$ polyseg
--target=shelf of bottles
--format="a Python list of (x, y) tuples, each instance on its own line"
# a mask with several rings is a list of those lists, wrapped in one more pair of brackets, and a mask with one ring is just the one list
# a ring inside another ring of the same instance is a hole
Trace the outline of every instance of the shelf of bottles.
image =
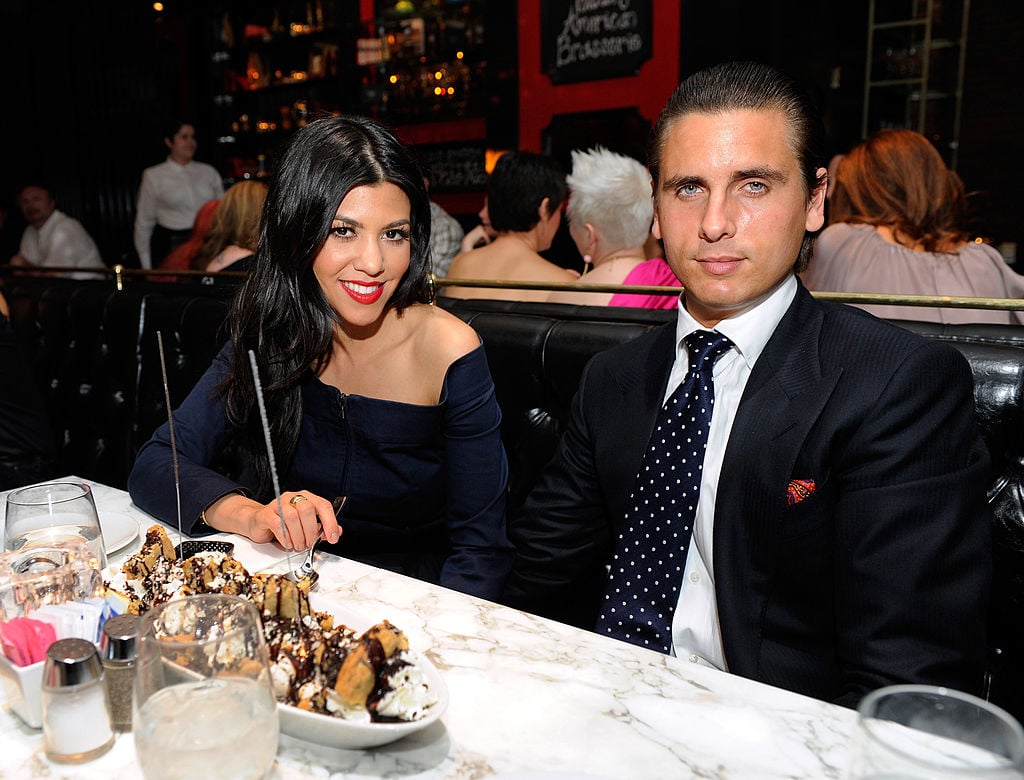
[(378, 2), (376, 19), (364, 25), (364, 35), (357, 43), (357, 62), (361, 70), (361, 103), (371, 115), (395, 125), (482, 116), (485, 106), (485, 92), (482, 88), (483, 76), (487, 65), (484, 52), (484, 26), (481, 1), (477, 0), (426, 0), (416, 3), (407, 0), (398, 3)]
[(351, 110), (339, 85), (345, 49), (344, 37), (335, 17), (335, 5), (329, 0), (306, 2), (282, 2), (271, 4), (236, 4), (214, 15), (210, 22), (213, 43), (210, 48), (213, 127), (226, 181), (269, 176), (274, 155), (284, 137), (316, 116)]
[(373, 19), (359, 19), (357, 4), (348, 0), (283, 1), (262, 3), (235, 3), (209, 16), (213, 133), (226, 181), (270, 176), (278, 149), (289, 134), (317, 116), (360, 112), (392, 126), (446, 122), (483, 116), (486, 109), (483, 0), (434, 0), (377, 2)]

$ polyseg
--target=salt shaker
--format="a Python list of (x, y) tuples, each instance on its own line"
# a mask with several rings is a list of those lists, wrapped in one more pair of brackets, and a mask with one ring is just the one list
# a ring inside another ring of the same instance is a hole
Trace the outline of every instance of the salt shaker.
[(134, 682), (138, 617), (130, 615), (120, 615), (109, 618), (104, 624), (100, 644), (100, 651), (104, 673), (105, 683), (110, 703), (113, 729), (123, 732), (132, 731), (132, 697)]
[(113, 744), (115, 738), (111, 723), (109, 702), (104, 684), (103, 667), (95, 645), (86, 639), (67, 638), (56, 641), (49, 647), (43, 673), (42, 699), (44, 744), (47, 757), (55, 762), (66, 763), (82, 763), (103, 755)]

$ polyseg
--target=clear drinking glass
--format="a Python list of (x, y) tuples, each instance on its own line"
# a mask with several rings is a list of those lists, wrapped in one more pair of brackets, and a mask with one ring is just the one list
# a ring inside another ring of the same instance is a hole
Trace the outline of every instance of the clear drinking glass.
[(50, 482), (13, 490), (7, 495), (4, 534), (4, 549), (15, 551), (35, 547), (50, 547), (70, 538), (83, 537), (98, 559), (101, 571), (107, 567), (107, 558), (99, 519), (92, 491), (88, 484), (75, 482)]
[(898, 685), (879, 689), (865, 697), (858, 708), (858, 719), (852, 742), (847, 780), (947, 780), (953, 778), (964, 780), (1022, 780), (1024, 776), (1024, 731), (1019, 723), (1004, 710), (977, 697), (951, 689), (920, 685)]
[(139, 619), (133, 713), (134, 740), (145, 780), (221, 778), (263, 779), (275, 762), (279, 732), (277, 709), (270, 682), (267, 651), (260, 619), (254, 604), (233, 595), (205, 594), (174, 600), (153, 608)]

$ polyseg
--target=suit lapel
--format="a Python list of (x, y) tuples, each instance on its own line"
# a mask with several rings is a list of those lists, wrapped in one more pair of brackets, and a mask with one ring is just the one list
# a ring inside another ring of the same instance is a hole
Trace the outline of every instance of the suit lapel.
[[(731, 475), (734, 469), (746, 469), (752, 466), (761, 474), (773, 468), (784, 470), (784, 479), (777, 487), (779, 497), (783, 496), (790, 476), (784, 465), (792, 465), (805, 434), (825, 405), (841, 372), (826, 376), (822, 376), (822, 362), (818, 351), (823, 315), (820, 305), (801, 287), (758, 361), (745, 388), (732, 430), (723, 465), (723, 478)], [(765, 463), (767, 451), (778, 457), (780, 448), (788, 448), (789, 455)], [(758, 450), (749, 445), (754, 441), (769, 446), (769, 450)], [(743, 491), (730, 491), (730, 495), (734, 496)]]
[(625, 503), (630, 494), (659, 411), (673, 363), (676, 326), (674, 322), (662, 326), (648, 336), (642, 337), (630, 345), (630, 359), (621, 362), (614, 373), (618, 392), (608, 398), (603, 412), (607, 417), (609, 438), (603, 442), (604, 457), (597, 462), (610, 465), (600, 476), (607, 489), (610, 515), (617, 531), (624, 517)]
[(823, 376), (819, 348), (824, 310), (802, 286), (756, 364), (742, 396), (730, 436), (719, 481), (715, 513), (714, 560), (717, 600), (727, 662), (735, 672), (752, 676), (756, 671), (743, 665), (758, 658), (761, 626), (775, 557), (772, 550), (786, 509), (786, 488), (791, 478), (827, 479), (826, 474), (793, 474), (808, 434), (834, 390), (842, 371)]

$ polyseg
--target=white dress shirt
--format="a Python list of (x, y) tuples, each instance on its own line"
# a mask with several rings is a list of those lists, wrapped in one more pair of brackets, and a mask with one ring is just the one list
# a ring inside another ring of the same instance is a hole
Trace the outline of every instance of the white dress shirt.
[[(713, 568), (713, 532), (717, 490), (740, 486), (719, 486), (719, 479), (727, 443), (745, 385), (758, 358), (795, 296), (797, 288), (796, 277), (791, 275), (757, 306), (736, 316), (722, 320), (714, 329), (731, 339), (735, 347), (717, 361), (713, 371), (715, 395), (714, 408), (702, 473), (701, 488), (692, 537), (672, 627), (673, 653), (697, 663), (727, 671), (718, 617)], [(663, 404), (684, 379), (688, 369), (688, 353), (682, 338), (694, 331), (704, 329), (684, 308), (685, 293), (680, 299), (676, 332), (676, 354)]]
[(194, 161), (182, 166), (168, 157), (166, 162), (144, 169), (138, 196), (134, 229), (134, 243), (142, 268), (152, 268), (152, 259), (150, 255), (150, 240), (155, 224), (171, 230), (190, 230), (200, 207), (208, 201), (221, 198), (224, 194), (223, 182), (217, 170), (208, 164)]
[[(106, 269), (96, 244), (79, 221), (55, 209), (39, 230), (31, 225), (27, 226), (23, 233), (20, 245), (20, 254), (34, 266), (43, 267), (69, 267)], [(71, 274), (75, 278), (99, 278), (92, 274)]]

